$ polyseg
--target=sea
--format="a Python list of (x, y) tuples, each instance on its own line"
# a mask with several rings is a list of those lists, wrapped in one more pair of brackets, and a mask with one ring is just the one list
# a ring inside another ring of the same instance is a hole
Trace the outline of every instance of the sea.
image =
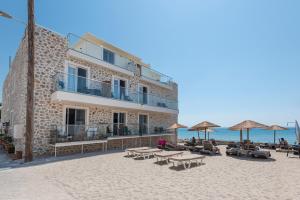
[[(227, 128), (215, 128), (213, 133), (209, 133), (209, 138), (212, 139), (226, 141), (233, 141), (238, 142), (240, 139), (240, 132), (238, 131), (232, 131)], [(269, 143), (273, 143), (274, 139), (274, 131), (269, 130), (255, 129), (251, 129), (249, 135), (249, 139), (254, 142)], [(276, 131), (276, 144), (280, 140), (278, 139), (283, 138), (288, 141), (289, 144), (296, 144), (296, 137), (295, 128), (289, 128), (288, 130), (280, 131)], [(193, 137), (198, 138), (198, 132), (196, 131), (188, 131), (188, 129), (178, 129), (178, 138), (181, 139), (190, 139)], [(243, 131), (243, 139), (247, 139), (247, 130)], [(204, 132), (200, 132), (200, 138), (204, 140)]]

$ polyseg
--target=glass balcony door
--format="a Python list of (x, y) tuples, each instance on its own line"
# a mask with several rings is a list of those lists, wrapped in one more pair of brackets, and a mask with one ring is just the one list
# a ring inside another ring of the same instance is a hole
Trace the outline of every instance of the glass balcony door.
[(144, 86), (139, 86), (139, 103), (144, 104), (148, 104), (148, 88)]
[(148, 134), (148, 115), (146, 115), (140, 114), (139, 117), (139, 135)]
[(120, 136), (125, 135), (126, 119), (126, 114), (124, 113), (114, 113), (113, 116), (113, 135), (116, 136)]
[(82, 68), (70, 66), (68, 68), (68, 78), (67, 76), (68, 84), (68, 91), (74, 92), (78, 92), (82, 93), (86, 92), (87, 84), (87, 70)]
[(72, 138), (73, 140), (77, 138), (79, 141), (84, 136), (86, 120), (86, 110), (82, 109), (67, 108), (66, 111), (66, 118), (65, 122), (66, 126), (66, 130), (65, 130), (68, 137)]
[(124, 100), (126, 98), (127, 86), (126, 81), (124, 80), (118, 79), (114, 79), (113, 86), (113, 94), (114, 98)]

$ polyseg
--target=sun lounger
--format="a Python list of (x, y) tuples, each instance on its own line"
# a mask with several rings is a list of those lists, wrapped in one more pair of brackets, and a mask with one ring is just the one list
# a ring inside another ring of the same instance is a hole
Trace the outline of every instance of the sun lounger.
[(240, 148), (228, 148), (230, 149), (226, 149), (226, 155), (238, 155)]
[(135, 155), (135, 151), (139, 150), (143, 150), (150, 149), (150, 147), (140, 147), (136, 148), (131, 148), (124, 150), (127, 152), (128, 156), (134, 156)]
[(176, 156), (179, 156), (183, 154), (183, 151), (162, 151), (164, 152), (159, 152), (154, 154), (154, 155), (157, 159), (157, 163), (159, 161), (164, 161), (164, 159), (167, 163), (169, 162), (169, 158)]
[(136, 156), (137, 157), (141, 157), (145, 159), (146, 159), (146, 156), (149, 160), (150, 156), (154, 156), (154, 154), (162, 151), (162, 149), (154, 148), (150, 149), (136, 150), (135, 149), (134, 153)]
[(213, 155), (218, 154), (220, 154), (220, 149), (218, 147), (214, 146), (213, 145), (213, 144), (208, 141), (206, 141), (205, 143), (204, 141), (203, 148), (200, 152), (200, 153)]
[(267, 158), (271, 157), (271, 155), (270, 151), (256, 150), (254, 151), (249, 152), (249, 156), (252, 156), (254, 158), (260, 158), (260, 157), (264, 158), (268, 159)]
[[(202, 164), (202, 160), (206, 157), (202, 155), (197, 155), (191, 154), (189, 155), (184, 155), (177, 157), (172, 157), (168, 159), (171, 161), (173, 161), (173, 165), (174, 167), (176, 162), (176, 166), (181, 165), (183, 165), (186, 170), (187, 166), (186, 166), (187, 164), (189, 169), (191, 167), (191, 162), (196, 162), (197, 165)], [(200, 159), (200, 164), (199, 162)]]
[(165, 148), (165, 150), (174, 151), (183, 151), (187, 149), (186, 147), (173, 144), (169, 143), (166, 143)]

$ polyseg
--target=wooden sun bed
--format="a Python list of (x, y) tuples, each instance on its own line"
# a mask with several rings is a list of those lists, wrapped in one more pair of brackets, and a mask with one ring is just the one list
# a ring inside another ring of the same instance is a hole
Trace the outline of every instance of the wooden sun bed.
[[(197, 166), (198, 165), (202, 164), (202, 160), (206, 157), (202, 155), (196, 155), (192, 154), (190, 155), (183, 155), (179, 157), (170, 157), (169, 160), (172, 161), (173, 161), (173, 166), (175, 166), (175, 162), (176, 162), (176, 166), (181, 165), (183, 165), (186, 170), (187, 167), (186, 166), (188, 163), (188, 168), (190, 168), (192, 162), (196, 162)], [(198, 162), (200, 159), (200, 163)]]
[(169, 158), (176, 156), (182, 155), (183, 153), (183, 151), (162, 151), (164, 152), (159, 152), (154, 154), (154, 155), (157, 159), (157, 163), (159, 161), (163, 161), (165, 160), (168, 164), (169, 162)]
[(143, 157), (142, 158), (146, 159), (146, 156), (149, 160), (150, 156), (154, 156), (154, 154), (162, 151), (162, 149), (154, 148), (148, 148), (150, 149), (136, 150), (135, 149), (134, 153), (137, 158), (139, 157)]
[(249, 152), (249, 155), (255, 158), (257, 158), (262, 157), (267, 159), (267, 158), (271, 157), (271, 155), (270, 151), (260, 150), (257, 150)]
[(139, 147), (135, 148), (131, 148), (124, 150), (127, 152), (128, 156), (134, 156), (135, 155), (135, 151), (142, 150), (146, 150), (151, 148), (149, 147)]

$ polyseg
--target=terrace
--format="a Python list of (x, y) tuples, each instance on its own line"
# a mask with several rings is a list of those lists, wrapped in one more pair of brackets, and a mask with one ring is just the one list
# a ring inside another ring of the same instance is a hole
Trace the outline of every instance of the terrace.
[[(137, 63), (133, 60), (131, 60), (125, 56), (112, 51), (91, 41), (84, 38), (71, 33), (67, 35), (68, 44), (68, 48), (76, 53), (79, 53), (83, 55), (99, 61), (103, 62), (108, 65), (108, 67), (114, 70), (115, 69), (122, 72), (127, 73), (132, 73), (132, 74), (138, 70), (140, 75), (143, 80), (151, 82), (155, 84), (158, 84), (162, 86), (166, 86), (171, 87), (174, 82), (172, 78), (168, 76), (150, 68)], [(134, 57), (137, 59), (139, 58)]]
[(156, 127), (150, 128), (145, 124), (140, 124), (126, 123), (122, 124), (118, 123), (119, 124), (111, 123), (100, 123), (97, 125), (67, 125), (61, 126), (53, 125), (51, 128), (51, 139), (50, 143), (52, 144), (70, 142), (92, 141), (99, 140), (106, 140), (107, 138), (130, 137), (144, 136), (155, 135), (172, 134), (173, 132), (162, 127)]
[[(113, 106), (127, 108), (144, 110), (161, 112), (178, 113), (178, 105), (177, 101), (168, 98), (153, 94), (141, 92), (133, 91), (127, 87), (119, 87), (118, 90), (114, 90), (111, 82), (100, 81), (86, 78), (72, 74), (62, 73), (64, 72), (58, 72), (54, 77), (53, 82), (54, 80), (55, 90), (52, 96), (52, 100), (64, 101), (83, 101), (77, 103), (88, 103), (100, 105), (105, 106)], [(78, 99), (77, 96), (67, 95), (59, 93), (57, 92), (63, 92), (69, 94), (82, 95)]]

